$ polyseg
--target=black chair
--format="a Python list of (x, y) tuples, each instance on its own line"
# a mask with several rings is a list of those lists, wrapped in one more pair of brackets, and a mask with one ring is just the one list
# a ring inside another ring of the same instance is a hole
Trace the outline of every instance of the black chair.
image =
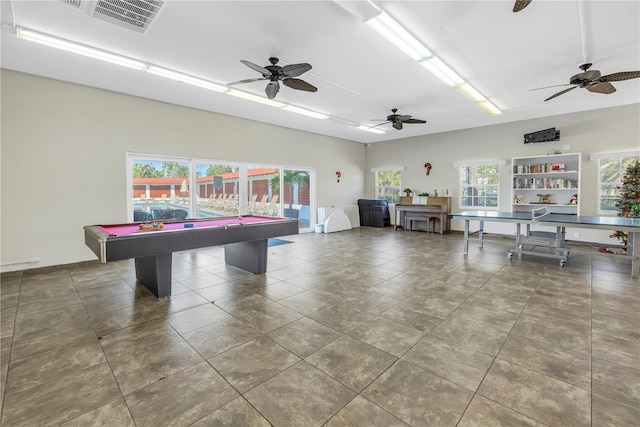
[(153, 217), (150, 213), (142, 211), (136, 210), (134, 210), (134, 220), (135, 222), (144, 221), (149, 221), (153, 219)]
[(185, 210), (179, 209), (174, 209), (172, 210), (167, 210), (161, 214), (158, 218), (159, 219), (186, 219), (189, 213)]

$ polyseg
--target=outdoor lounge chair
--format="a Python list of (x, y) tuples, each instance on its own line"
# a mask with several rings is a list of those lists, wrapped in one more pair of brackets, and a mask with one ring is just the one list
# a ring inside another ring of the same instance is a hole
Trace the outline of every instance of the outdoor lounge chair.
[(268, 195), (264, 195), (261, 200), (262, 201), (253, 203), (253, 205), (249, 204), (249, 214), (258, 214), (262, 208), (266, 206), (268, 198)]
[(277, 216), (272, 212), (277, 212), (279, 209), (278, 201), (279, 195), (274, 195), (271, 200), (270, 203), (260, 210), (260, 214), (264, 215), (273, 216)]

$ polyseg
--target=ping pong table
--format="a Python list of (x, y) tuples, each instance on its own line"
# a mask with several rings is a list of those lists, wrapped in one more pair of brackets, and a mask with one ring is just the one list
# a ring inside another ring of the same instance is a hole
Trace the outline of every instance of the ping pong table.
[[(548, 213), (544, 207), (533, 212), (471, 211), (456, 213), (449, 215), (453, 219), (464, 220), (464, 254), (468, 254), (468, 250), (470, 235), (478, 233), (479, 248), (483, 246), (483, 234), (484, 222), (503, 222), (516, 224), (516, 235), (515, 248), (508, 251), (507, 255), (510, 260), (514, 253), (547, 257), (558, 259), (562, 267), (568, 260), (569, 252), (565, 245), (565, 227), (594, 229), (617, 230), (628, 233), (627, 248), (627, 256), (632, 262), (631, 276), (637, 278), (640, 274), (640, 218), (632, 218), (601, 216), (584, 216)], [(543, 233), (529, 232), (532, 224), (555, 227), (557, 232), (551, 237)], [(479, 230), (470, 234), (470, 221), (479, 221)], [(526, 234), (521, 234), (521, 225), (526, 225)], [(547, 248), (547, 252), (540, 252), (539, 248)]]

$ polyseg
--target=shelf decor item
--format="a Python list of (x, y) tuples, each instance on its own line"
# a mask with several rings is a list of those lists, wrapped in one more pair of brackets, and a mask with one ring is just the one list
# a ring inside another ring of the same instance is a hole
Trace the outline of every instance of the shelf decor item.
[(406, 195), (406, 197), (410, 197), (410, 196), (412, 192), (413, 191), (409, 188), (405, 188), (403, 191)]
[(431, 163), (427, 162), (424, 166), (426, 171), (426, 175), (429, 176), (431, 171), (432, 167)]
[(537, 195), (539, 199), (539, 203), (546, 204), (550, 203), (550, 194), (537, 194)]

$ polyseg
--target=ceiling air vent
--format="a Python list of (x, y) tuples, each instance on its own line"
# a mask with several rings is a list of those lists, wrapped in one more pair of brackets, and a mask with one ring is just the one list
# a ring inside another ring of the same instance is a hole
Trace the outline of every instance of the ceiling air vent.
[(82, 0), (60, 0), (61, 2), (73, 7), (80, 9), (82, 9)]
[(94, 3), (92, 8), (89, 12), (90, 16), (98, 18), (141, 33), (144, 33), (152, 23), (164, 6), (167, 1), (159, 0), (99, 0)]

